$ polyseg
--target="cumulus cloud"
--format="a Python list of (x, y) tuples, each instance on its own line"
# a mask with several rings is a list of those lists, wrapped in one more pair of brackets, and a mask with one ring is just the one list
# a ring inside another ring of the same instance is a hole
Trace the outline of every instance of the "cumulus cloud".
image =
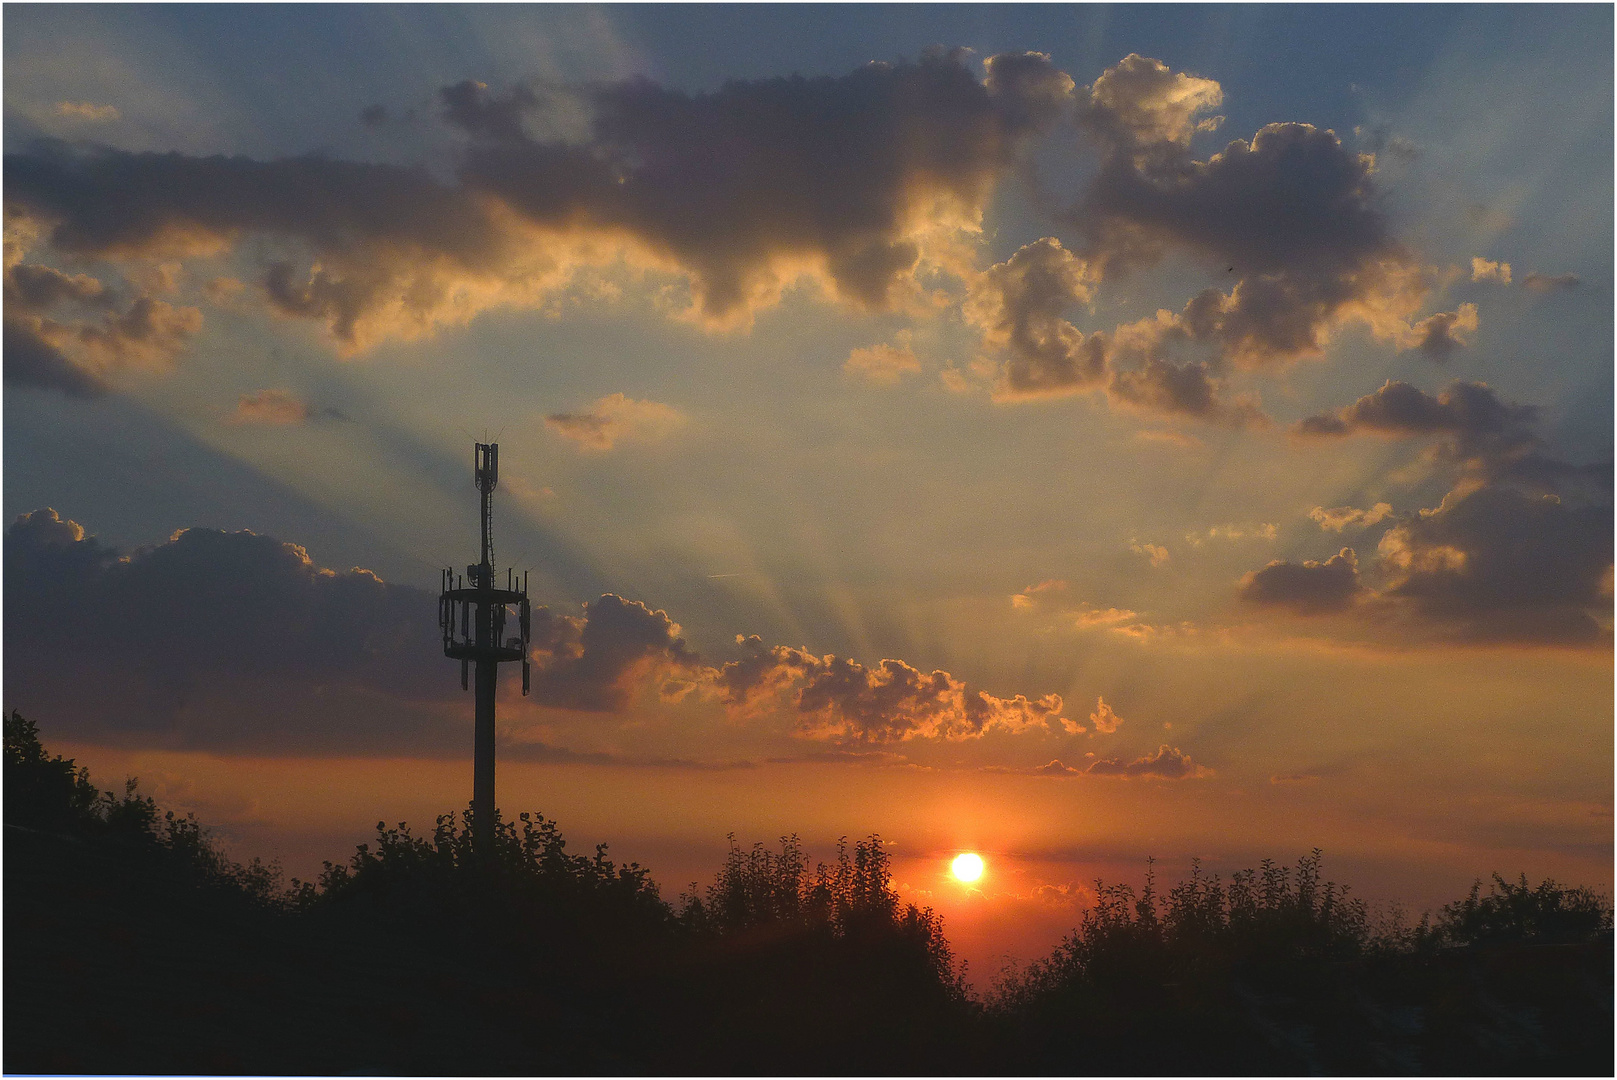
[(1574, 273), (1564, 273), (1553, 276), (1530, 271), (1523, 280), (1523, 286), (1533, 292), (1543, 294), (1569, 290), (1579, 285), (1582, 280)]
[(463, 732), (434, 710), (459, 690), (452, 671), (422, 661), (441, 653), (434, 617), (434, 598), (422, 591), (385, 583), (364, 569), (336, 572), (316, 566), (302, 547), (246, 532), (185, 529), (165, 543), (120, 556), (48, 508), (20, 517), (5, 536), (6, 695), (18, 708), (38, 710), (78, 734), (170, 745), (273, 748), (281, 752), (380, 751), (440, 752), (460, 745)]
[(1508, 286), (1512, 279), (1512, 272), (1511, 265), (1507, 262), (1497, 262), (1488, 260), (1481, 257), (1473, 257), (1471, 261), (1472, 268), (1471, 281), (1476, 282), (1491, 281)]
[(1339, 553), (1322, 562), (1306, 561), (1299, 564), (1275, 559), (1260, 570), (1248, 573), (1239, 582), (1239, 595), (1246, 601), (1263, 606), (1285, 607), (1304, 615), (1343, 610), (1352, 605), (1360, 591), (1358, 560), (1353, 549), (1343, 548)]
[(880, 385), (894, 385), (906, 374), (917, 374), (922, 370), (920, 362), (911, 348), (909, 331), (902, 331), (894, 344), (881, 343), (871, 346), (852, 349), (843, 367), (844, 373)]
[(1096, 732), (1104, 734), (1114, 733), (1124, 720), (1116, 714), (1112, 707), (1105, 702), (1103, 697), (1098, 697), (1095, 710), (1090, 714), (1089, 719)]
[(1084, 335), (1061, 315), (1070, 304), (1087, 302), (1092, 294), (1093, 276), (1085, 262), (1063, 247), (1056, 238), (1043, 238), (1021, 248), (1006, 261), (992, 266), (974, 280), (962, 310), (968, 322), (981, 330), (985, 345), (1009, 353), (996, 393), (1003, 398), (1019, 398), (1067, 394), (1100, 385), (1106, 374), (1107, 344), (1103, 334)]
[(1196, 132), (1215, 130), (1222, 117), (1202, 118), (1198, 115), (1221, 105), (1224, 96), (1218, 82), (1171, 70), (1160, 61), (1132, 53), (1101, 75), (1091, 87), (1079, 113), (1081, 120), (1104, 137), (1132, 150), (1168, 144), (1187, 147)]
[(1212, 770), (1194, 763), (1190, 757), (1176, 748), (1163, 744), (1155, 752), (1130, 761), (1119, 759), (1097, 759), (1085, 770), (1088, 775), (1118, 776), (1128, 778), (1153, 778), (1175, 780), (1206, 777), (1212, 775)]
[(302, 424), (309, 416), (308, 405), (288, 391), (277, 389), (262, 389), (241, 396), (230, 419), (234, 423), (241, 424), (278, 426)]
[(1163, 546), (1148, 542), (1142, 543), (1137, 540), (1130, 540), (1130, 549), (1137, 554), (1146, 556), (1152, 567), (1159, 567), (1168, 563), (1171, 559), (1170, 552)]
[[(643, 80), (542, 92), (525, 83), (501, 92), (471, 83), (444, 88), (444, 118), (471, 137), (455, 184), (441, 183), (422, 170), (309, 156), (271, 161), (121, 151), (43, 142), (6, 158), (8, 208), (37, 221), (54, 249), (83, 258), (221, 252), (251, 239), (257, 250), (274, 249), (259, 285), (272, 307), (286, 315), (323, 321), (344, 350), (363, 349), (382, 339), (419, 337), (497, 304), (534, 304), (567, 285), (577, 271), (628, 257), (641, 267), (675, 271), (691, 282), (693, 316), (715, 325), (741, 323), (803, 273), (813, 275), (835, 298), (866, 309), (888, 309), (918, 294), (915, 276), (933, 236), (975, 229), (993, 187), (1021, 158), (1029, 139), (1057, 122), (1070, 106), (1072, 81), (1037, 53), (993, 57), (979, 80), (962, 52), (933, 51), (914, 63), (870, 64), (845, 76), (734, 81), (710, 93), (691, 95)], [(582, 112), (569, 137), (537, 137), (548, 109)]]
[(1062, 698), (1052, 693), (1033, 701), (1021, 695), (1003, 699), (974, 688), (944, 671), (923, 672), (899, 660), (887, 659), (872, 668), (835, 655), (817, 656), (803, 649), (765, 645), (756, 636), (740, 639), (744, 657), (721, 666), (711, 680), (724, 704), (741, 713), (787, 706), (798, 714), (800, 732), (810, 737), (844, 743), (883, 743), (919, 738), (971, 739), (996, 730), (1015, 732), (1062, 723)]
[(619, 392), (600, 398), (585, 411), (574, 413), (557, 413), (545, 417), (546, 425), (558, 434), (588, 450), (609, 451), (620, 441), (641, 442), (654, 441), (670, 434), (687, 422), (684, 414), (674, 407), (657, 402), (631, 399)]
[(1461, 637), (1476, 640), (1529, 640), (1585, 644), (1609, 639), (1613, 532), (1611, 506), (1574, 503), (1546, 493), (1531, 493), (1501, 484), (1450, 493), (1440, 506), (1401, 522), (1384, 535), (1377, 550), (1389, 577), (1381, 595)]
[(1309, 513), (1310, 518), (1320, 525), (1321, 530), (1340, 533), (1349, 528), (1360, 528), (1372, 526), (1391, 516), (1393, 509), (1389, 503), (1378, 502), (1367, 510), (1350, 507), (1341, 507), (1328, 509), (1323, 507), (1314, 507)]
[(1392, 438), (1435, 437), (1443, 439), (1453, 457), (1497, 468), (1532, 452), (1539, 443), (1532, 429), (1538, 415), (1535, 407), (1506, 404), (1488, 384), (1455, 380), (1434, 397), (1405, 382), (1390, 379), (1378, 390), (1333, 413), (1318, 414), (1299, 421), (1292, 430), (1301, 437), (1341, 437), (1363, 432)]
[(574, 617), (542, 609), (535, 613), (533, 632), (534, 698), (539, 704), (590, 712), (618, 712), (628, 707), (649, 684), (660, 684), (673, 697), (684, 687), (678, 677), (695, 671), (700, 659), (685, 645), (679, 626), (664, 612), (613, 594), (606, 594), (586, 605), (583, 614)]
[[(1456, 381), (1435, 397), (1402, 382), (1391, 381), (1348, 407), (1302, 420), (1296, 430), (1306, 437), (1341, 437), (1364, 431), (1390, 438), (1431, 438), (1440, 458), (1457, 467), (1459, 482), (1438, 507), (1403, 515), (1381, 537), (1368, 581), (1361, 580), (1356, 558), (1337, 565), (1274, 563), (1241, 579), (1241, 594), (1248, 599), (1311, 613), (1352, 608), (1360, 618), (1398, 627), (1400, 631), (1455, 640), (1588, 644), (1609, 641), (1612, 524), (1610, 464), (1574, 465), (1549, 456), (1533, 428), (1536, 410), (1504, 402), (1485, 384)], [(1392, 506), (1380, 502), (1369, 511), (1315, 508), (1310, 515), (1329, 531), (1370, 524), (1393, 516)], [(1354, 554), (1344, 547), (1339, 560)]]
[(55, 389), (71, 396), (90, 397), (106, 392), (109, 373), (125, 369), (165, 370), (201, 328), (202, 316), (196, 308), (175, 306), (147, 295), (139, 295), (121, 311), (117, 294), (99, 279), (85, 274), (71, 274), (44, 264), (22, 262), (26, 250), (20, 242), (8, 245), (4, 281), (5, 379), (10, 384)]
[(1464, 303), (1454, 312), (1439, 312), (1415, 323), (1404, 340), (1408, 346), (1418, 349), (1432, 359), (1440, 362), (1447, 359), (1453, 352), (1469, 343), (1469, 338), (1479, 326), (1476, 304)]

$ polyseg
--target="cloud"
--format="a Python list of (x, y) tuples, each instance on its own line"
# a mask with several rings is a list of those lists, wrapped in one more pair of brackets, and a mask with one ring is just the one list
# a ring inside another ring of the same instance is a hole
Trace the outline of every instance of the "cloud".
[(4, 381), (7, 385), (55, 390), (71, 397), (92, 398), (105, 394), (109, 387), (100, 376), (71, 361), (57, 345), (47, 338), (44, 320), (37, 317), (17, 316), (8, 311), (3, 324)]
[(1120, 759), (1097, 759), (1085, 770), (1088, 775), (1120, 776), (1127, 778), (1154, 778), (1174, 780), (1206, 777), (1212, 775), (1212, 770), (1194, 763), (1189, 756), (1163, 743), (1156, 752), (1127, 762)]
[[(1360, 618), (1397, 628), (1399, 632), (1458, 641), (1504, 641), (1589, 645), (1609, 640), (1612, 525), (1610, 464), (1574, 465), (1548, 456), (1534, 429), (1536, 409), (1504, 403), (1486, 384), (1455, 381), (1435, 397), (1405, 383), (1391, 381), (1348, 407), (1302, 420), (1296, 429), (1303, 436), (1326, 437), (1368, 432), (1388, 437), (1435, 439), (1439, 458), (1458, 468), (1458, 482), (1438, 507), (1404, 515), (1381, 536), (1370, 582), (1360, 582), (1357, 565), (1302, 564), (1276, 563), (1241, 579), (1242, 596), (1259, 602), (1284, 604), (1309, 612), (1352, 608)], [(1369, 511), (1315, 508), (1311, 515), (1324, 528), (1336, 531), (1392, 517), (1392, 506), (1381, 502)]]
[(1260, 570), (1246, 574), (1240, 581), (1239, 594), (1243, 600), (1257, 605), (1285, 607), (1302, 614), (1344, 610), (1353, 604), (1360, 591), (1358, 560), (1353, 549), (1343, 548), (1339, 553), (1322, 562), (1308, 561), (1298, 564), (1276, 559)]
[(1152, 543), (1142, 543), (1137, 540), (1131, 540), (1129, 546), (1132, 551), (1147, 557), (1152, 567), (1159, 567), (1168, 563), (1171, 558), (1169, 551), (1165, 547)]
[(1555, 275), (1547, 275), (1536, 272), (1529, 272), (1523, 280), (1522, 285), (1530, 291), (1541, 294), (1570, 290), (1580, 284), (1581, 280), (1576, 274), (1566, 273)]
[(1367, 323), (1377, 335), (1396, 342), (1409, 333), (1408, 322), (1438, 279), (1435, 271), (1419, 266), (1391, 232), (1374, 182), (1375, 158), (1347, 150), (1334, 132), (1299, 123), (1274, 123), (1200, 161), (1189, 150), (1193, 134), (1216, 126), (1216, 119), (1197, 118), (1223, 101), (1218, 83), (1171, 71), (1160, 62), (1132, 55), (1097, 79), (1079, 113), (1102, 149), (1103, 162), (1070, 214), (1086, 238), (1078, 253), (1098, 277), (1111, 278), (1176, 251), (1194, 256), (1220, 275), (1236, 274), (1233, 289), (1204, 289), (1178, 313), (1166, 313), (1135, 330), (1143, 360), (1165, 361), (1161, 348), (1179, 343), (1202, 345), (1218, 363), (1256, 369), (1319, 353), (1341, 325), (1353, 321)]
[(268, 425), (293, 425), (302, 423), (309, 418), (308, 405), (288, 391), (276, 389), (262, 389), (241, 396), (230, 421), (239, 424)]
[(54, 389), (71, 396), (92, 397), (107, 392), (107, 374), (124, 369), (165, 370), (202, 326), (202, 315), (196, 308), (178, 307), (142, 294), (121, 312), (117, 296), (100, 280), (85, 274), (69, 274), (48, 265), (22, 262), (24, 250), (20, 243), (8, 247), (4, 281), (5, 321), (5, 379), (10, 384)]
[(1090, 88), (1079, 114), (1082, 121), (1105, 138), (1129, 150), (1167, 145), (1186, 147), (1195, 133), (1214, 130), (1223, 118), (1197, 119), (1199, 114), (1222, 104), (1222, 89), (1216, 81), (1172, 71), (1160, 61), (1132, 53), (1102, 74)]
[(1574, 503), (1550, 494), (1525, 492), (1510, 486), (1493, 485), (1470, 491), (1451, 492), (1436, 509), (1423, 512), (1396, 525), (1384, 535), (1377, 550), (1389, 579), (1380, 595), (1463, 639), (1585, 643), (1609, 640), (1611, 607), (1612, 513), (1609, 505)]
[(742, 714), (784, 706), (797, 712), (801, 734), (840, 743), (885, 743), (917, 738), (972, 739), (996, 730), (1014, 732), (1061, 723), (1062, 698), (1053, 693), (1032, 701), (1021, 695), (1003, 699), (973, 688), (945, 671), (923, 672), (899, 660), (888, 659), (868, 668), (854, 660), (782, 646), (767, 647), (756, 637), (742, 638), (743, 659), (726, 663), (713, 674), (712, 683), (724, 703)]
[(738, 80), (695, 96), (643, 80), (564, 88), (525, 82), (500, 92), (472, 82), (443, 88), (444, 119), (468, 137), (455, 183), (442, 183), (421, 169), (308, 156), (273, 160), (133, 152), (44, 141), (5, 158), (9, 212), (35, 220), (53, 249), (73, 257), (126, 259), (217, 254), (249, 244), (262, 261), (261, 296), (279, 314), (323, 322), (343, 352), (360, 351), (388, 338), (413, 340), (496, 305), (542, 305), (585, 274), (628, 262), (637, 272), (674, 272), (690, 283), (690, 316), (715, 327), (741, 325), (805, 273), (835, 299), (865, 310), (889, 310), (919, 301), (919, 268), (957, 261), (940, 239), (976, 229), (995, 184), (1022, 159), (1030, 138), (1056, 124), (1071, 107), (1072, 80), (1038, 53), (990, 57), (980, 80), (962, 53), (936, 50), (913, 63), (872, 63), (841, 77)]
[(534, 700), (543, 705), (592, 712), (619, 712), (631, 705), (646, 686), (655, 681), (667, 687), (670, 679), (696, 670), (700, 658), (685, 645), (680, 628), (663, 612), (613, 594), (606, 594), (586, 605), (582, 616), (561, 615), (542, 608), (533, 615)]
[(1052, 759), (1049, 763), (1032, 770), (1035, 775), (1056, 776), (1072, 776), (1081, 775), (1084, 770), (1067, 766), (1058, 759)]
[(545, 422), (552, 430), (587, 450), (608, 451), (619, 442), (647, 442), (662, 439), (685, 424), (687, 418), (677, 408), (657, 402), (631, 399), (620, 393), (613, 393), (597, 400), (587, 411), (576, 413), (559, 413), (546, 416)]
[(247, 532), (183, 529), (166, 543), (119, 555), (49, 508), (17, 518), (4, 537), (7, 701), (48, 716), (75, 735), (151, 745), (273, 749), (281, 753), (459, 751), (465, 733), (439, 711), (460, 690), (450, 666), (422, 662), (442, 654), (434, 619), (434, 598), (423, 591), (386, 583), (364, 569), (336, 572), (317, 567), (303, 548)]
[(1088, 629), (1096, 627), (1114, 627), (1118, 624), (1127, 622), (1138, 617), (1138, 613), (1128, 609), (1113, 608), (1097, 609), (1084, 604), (1076, 611), (1071, 613), (1074, 619), (1074, 626), (1079, 629)]
[(1393, 509), (1389, 503), (1379, 502), (1366, 511), (1351, 507), (1341, 507), (1330, 509), (1315, 506), (1309, 513), (1310, 518), (1320, 525), (1322, 530), (1340, 533), (1350, 527), (1356, 528), (1369, 527), (1391, 516)]
[(880, 385), (894, 385), (906, 374), (917, 374), (922, 370), (920, 362), (911, 348), (909, 331), (900, 332), (897, 344), (881, 344), (853, 349), (843, 366), (844, 373)]
[(1012, 607), (1030, 610), (1042, 601), (1051, 600), (1067, 591), (1068, 583), (1061, 579), (1049, 579), (1029, 586), (1011, 597)]
[(1234, 541), (1257, 539), (1271, 542), (1276, 539), (1278, 532), (1277, 526), (1271, 523), (1261, 523), (1256, 525), (1229, 524), (1212, 526), (1204, 533), (1185, 533), (1185, 540), (1194, 547), (1200, 547), (1207, 542), (1219, 540)]
[(980, 329), (985, 346), (1009, 352), (996, 393), (1001, 398), (1021, 398), (1067, 394), (1102, 385), (1106, 374), (1107, 344), (1103, 334), (1085, 336), (1061, 315), (1069, 305), (1090, 300), (1094, 278), (1085, 262), (1066, 250), (1056, 238), (1047, 237), (1024, 246), (1004, 262), (990, 267), (973, 281), (962, 310), (968, 323)]
[(1512, 274), (1511, 265), (1507, 262), (1495, 262), (1479, 257), (1473, 257), (1471, 261), (1472, 269), (1471, 281), (1476, 282), (1493, 281), (1503, 285), (1511, 284)]
[(872, 63), (840, 78), (788, 78), (729, 82), (713, 93), (690, 95), (642, 80), (583, 89), (590, 116), (588, 141), (572, 144), (528, 138), (509, 117), (541, 108), (544, 96), (520, 88), (504, 95), (468, 94), (453, 114), (476, 137), (463, 174), (466, 184), (493, 195), (542, 228), (580, 221), (600, 230), (625, 232), (691, 277), (696, 312), (709, 323), (733, 325), (774, 300), (799, 272), (816, 274), (831, 294), (856, 307), (887, 310), (911, 289), (929, 232), (975, 227), (995, 181), (1015, 164), (1029, 138), (1056, 123), (1066, 108), (1073, 83), (1038, 53), (991, 57), (982, 82), (967, 69), (964, 52), (933, 50), (913, 64)]
[(120, 119), (121, 113), (116, 107), (109, 104), (98, 104), (90, 102), (77, 102), (61, 101), (54, 106), (54, 113), (58, 116), (71, 120), (95, 123), (111, 122)]
[(1478, 327), (1477, 307), (1473, 304), (1464, 302), (1455, 312), (1436, 313), (1414, 324), (1405, 339), (1409, 346), (1418, 349), (1432, 359), (1440, 362), (1446, 360), (1453, 352), (1469, 343), (1469, 337)]
[(1099, 697), (1094, 711), (1090, 714), (1089, 719), (1096, 732), (1104, 734), (1114, 733), (1124, 720), (1105, 702), (1103, 697)]
[(1488, 384), (1455, 380), (1434, 397), (1403, 381), (1389, 380), (1378, 390), (1337, 411), (1304, 418), (1292, 428), (1301, 437), (1341, 437), (1364, 432), (1392, 438), (1437, 437), (1444, 440), (1450, 456), (1496, 471), (1531, 454), (1540, 444), (1532, 428), (1538, 416), (1535, 407), (1506, 404)]

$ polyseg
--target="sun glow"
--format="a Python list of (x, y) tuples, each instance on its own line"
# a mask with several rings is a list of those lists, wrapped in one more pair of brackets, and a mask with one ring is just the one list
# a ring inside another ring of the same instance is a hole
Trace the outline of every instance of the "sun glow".
[(974, 882), (981, 878), (984, 871), (984, 861), (979, 855), (972, 853), (964, 853), (957, 856), (953, 861), (951, 865), (952, 872), (957, 879), (963, 882)]

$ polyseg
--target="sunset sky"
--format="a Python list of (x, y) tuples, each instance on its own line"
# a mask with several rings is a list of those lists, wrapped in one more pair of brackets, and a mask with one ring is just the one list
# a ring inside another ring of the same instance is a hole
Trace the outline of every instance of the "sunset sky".
[[(1138, 881), (1149, 855), (1170, 879), (1194, 857), (1222, 872), (1323, 847), (1330, 875), (1419, 911), (1498, 869), (1612, 888), (1613, 13), (1611, 7), (1017, 7), (7, 6), (4, 10), (5, 700), (110, 786), (133, 774), (166, 806), (193, 810), (241, 855), (277, 856), (296, 875), (343, 856), (382, 818), (425, 826), (471, 797), (472, 702), (437, 640), (438, 568), (477, 560), (473, 439), (500, 442), (495, 565), (529, 571), (536, 603), (533, 694), (507, 669), (499, 701), (500, 806), (556, 817), (570, 840), (647, 863), (669, 897), (713, 870), (724, 847), (796, 832), (823, 858), (841, 835), (883, 834), (906, 897), (937, 907), (978, 982), (1007, 958), (1041, 955), (1076, 921), (1097, 876)], [(969, 888), (946, 873), (959, 851), (982, 853), (987, 872)]]

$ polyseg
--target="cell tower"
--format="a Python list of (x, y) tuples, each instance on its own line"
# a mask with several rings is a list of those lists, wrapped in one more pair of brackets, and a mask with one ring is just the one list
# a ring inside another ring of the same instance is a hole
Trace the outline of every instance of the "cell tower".
[[(497, 484), (498, 445), (477, 443), (474, 450), (474, 482), (481, 495), (481, 561), (466, 568), (467, 581), (450, 569), (443, 572), (440, 619), (445, 655), (461, 661), (461, 685), (466, 690), (470, 666), (475, 663), (475, 738), (472, 812), (475, 843), (480, 851), (491, 851), (494, 833), (495, 805), (495, 703), (499, 663), (521, 661), (523, 695), (529, 692), (530, 609), (525, 571), (519, 583), (508, 567), (506, 589), (495, 589), (491, 512), (491, 498)], [(521, 634), (505, 637), (505, 629), (513, 608), (517, 614)]]

